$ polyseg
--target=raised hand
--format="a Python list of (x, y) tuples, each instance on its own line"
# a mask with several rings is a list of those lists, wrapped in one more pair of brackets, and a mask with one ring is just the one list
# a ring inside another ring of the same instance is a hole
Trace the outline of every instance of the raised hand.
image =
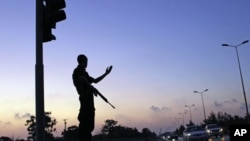
[(109, 65), (106, 69), (106, 74), (109, 74), (110, 73), (112, 69), (112, 64), (110, 67)]

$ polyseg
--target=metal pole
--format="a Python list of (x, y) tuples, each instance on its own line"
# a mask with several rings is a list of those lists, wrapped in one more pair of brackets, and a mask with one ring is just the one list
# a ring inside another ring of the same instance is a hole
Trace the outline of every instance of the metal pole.
[(248, 110), (248, 106), (246, 96), (244, 85), (243, 78), (241, 70), (240, 62), (237, 48), (240, 46), (249, 42), (249, 40), (246, 40), (241, 43), (235, 46), (236, 45), (222, 44), (222, 46), (234, 47), (236, 50), (237, 59), (240, 73), (241, 81), (243, 91), (244, 101), (245, 99), (246, 112), (247, 124), (250, 124), (250, 119)]
[(36, 0), (36, 56), (35, 75), (35, 79), (36, 105), (36, 141), (45, 141), (44, 136), (44, 131), (45, 133), (44, 126), (45, 121), (44, 116), (44, 81), (43, 62), (43, 51), (42, 32), (42, 21), (43, 11), (42, 13), (43, 0)]
[(66, 129), (67, 121), (66, 123), (67, 119), (64, 119), (64, 130), (66, 133)]
[(196, 105), (193, 105), (195, 104), (188, 106), (189, 105), (185, 105), (185, 107), (188, 107), (190, 112), (190, 121), (192, 121), (192, 120), (191, 107)]
[(242, 74), (241, 69), (239, 57), (237, 47), (235, 47), (237, 56), (238, 63), (240, 74), (242, 86), (243, 92), (245, 103), (246, 108), (246, 112), (247, 116), (246, 114), (247, 118), (246, 116), (248, 124), (250, 124), (249, 115), (247, 102), (245, 90), (244, 85)]
[(185, 114), (182, 114), (183, 120), (183, 126), (185, 126), (184, 115)]
[(203, 106), (204, 118), (205, 121), (203, 122), (206, 122), (206, 115), (204, 102), (203, 95), (203, 93), (208, 91), (208, 89), (204, 89), (206, 90), (200, 92), (198, 91), (194, 91), (192, 92), (201, 94), (202, 104)]
[(192, 121), (192, 116), (191, 111), (191, 107), (189, 107), (190, 115), (190, 121)]
[(204, 103), (203, 97), (203, 93), (200, 93), (201, 95), (203, 107), (204, 117), (206, 123), (206, 116)]
[(184, 125), (184, 114), (187, 114), (185, 113), (178, 113), (182, 115), (183, 123), (183, 127)]

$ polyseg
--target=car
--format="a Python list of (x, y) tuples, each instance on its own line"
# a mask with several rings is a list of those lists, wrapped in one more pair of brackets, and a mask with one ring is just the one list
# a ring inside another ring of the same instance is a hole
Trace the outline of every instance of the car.
[(170, 132), (167, 134), (167, 138), (169, 141), (173, 141), (178, 140), (178, 136), (176, 132)]
[(208, 141), (209, 137), (208, 139), (208, 135), (205, 129), (206, 128), (204, 128), (200, 126), (189, 126), (184, 130), (183, 135), (183, 140), (186, 141)]
[(218, 137), (223, 137), (223, 128), (221, 127), (216, 124), (207, 124), (205, 127), (206, 130), (209, 137), (209, 138), (213, 137), (213, 136), (217, 138)]

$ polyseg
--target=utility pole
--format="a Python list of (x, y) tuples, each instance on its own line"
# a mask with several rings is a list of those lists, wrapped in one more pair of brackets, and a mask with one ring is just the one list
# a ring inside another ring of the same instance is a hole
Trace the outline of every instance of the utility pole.
[(63, 119), (64, 123), (64, 131), (66, 131), (67, 120), (69, 119)]

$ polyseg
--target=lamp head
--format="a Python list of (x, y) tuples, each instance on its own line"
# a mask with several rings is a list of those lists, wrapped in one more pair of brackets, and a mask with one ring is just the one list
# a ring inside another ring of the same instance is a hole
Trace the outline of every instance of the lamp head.
[(249, 42), (249, 40), (246, 40), (241, 43), (242, 44), (244, 44)]

